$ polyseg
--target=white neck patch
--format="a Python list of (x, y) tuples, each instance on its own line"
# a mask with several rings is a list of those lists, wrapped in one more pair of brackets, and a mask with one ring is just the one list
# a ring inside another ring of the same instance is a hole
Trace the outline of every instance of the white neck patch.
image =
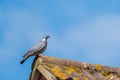
[(45, 38), (43, 38), (42, 41), (45, 41)]

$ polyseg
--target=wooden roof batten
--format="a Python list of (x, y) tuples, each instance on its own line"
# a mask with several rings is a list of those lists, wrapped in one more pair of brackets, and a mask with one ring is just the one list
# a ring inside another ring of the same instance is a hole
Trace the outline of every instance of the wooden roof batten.
[(36, 69), (40, 72), (41, 72), (42, 75), (48, 80), (57, 80), (56, 77), (43, 67), (41, 66), (42, 60), (42, 58), (38, 58), (38, 55), (34, 60), (32, 65), (32, 69), (31, 74), (29, 80), (34, 80), (34, 77)]

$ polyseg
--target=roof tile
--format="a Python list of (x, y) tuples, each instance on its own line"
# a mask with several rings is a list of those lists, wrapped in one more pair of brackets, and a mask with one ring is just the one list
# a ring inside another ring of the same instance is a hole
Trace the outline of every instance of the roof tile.
[(57, 77), (61, 80), (71, 80), (69, 79), (76, 80), (120, 80), (120, 68), (113, 67), (100, 65), (101, 64), (90, 64), (81, 62), (71, 61), (73, 60), (68, 60), (57, 58), (45, 56), (41, 56), (43, 57), (39, 57), (42, 59), (42, 63), (38, 64), (41, 65), (44, 67), (44, 68)]

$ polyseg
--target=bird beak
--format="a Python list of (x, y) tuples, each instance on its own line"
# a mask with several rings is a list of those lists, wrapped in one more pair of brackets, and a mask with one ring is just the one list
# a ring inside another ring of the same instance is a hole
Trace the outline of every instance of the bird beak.
[(51, 36), (48, 37), (51, 38)]

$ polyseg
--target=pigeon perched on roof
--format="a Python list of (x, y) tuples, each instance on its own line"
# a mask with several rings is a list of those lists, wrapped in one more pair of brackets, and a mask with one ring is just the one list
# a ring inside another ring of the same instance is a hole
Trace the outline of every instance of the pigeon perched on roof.
[(41, 41), (40, 41), (35, 45), (31, 48), (29, 50), (23, 57), (23, 60), (19, 63), (23, 64), (25, 60), (31, 56), (38, 56), (38, 55), (43, 53), (46, 49), (47, 45), (47, 39), (51, 37), (48, 35), (47, 35), (43, 37)]

